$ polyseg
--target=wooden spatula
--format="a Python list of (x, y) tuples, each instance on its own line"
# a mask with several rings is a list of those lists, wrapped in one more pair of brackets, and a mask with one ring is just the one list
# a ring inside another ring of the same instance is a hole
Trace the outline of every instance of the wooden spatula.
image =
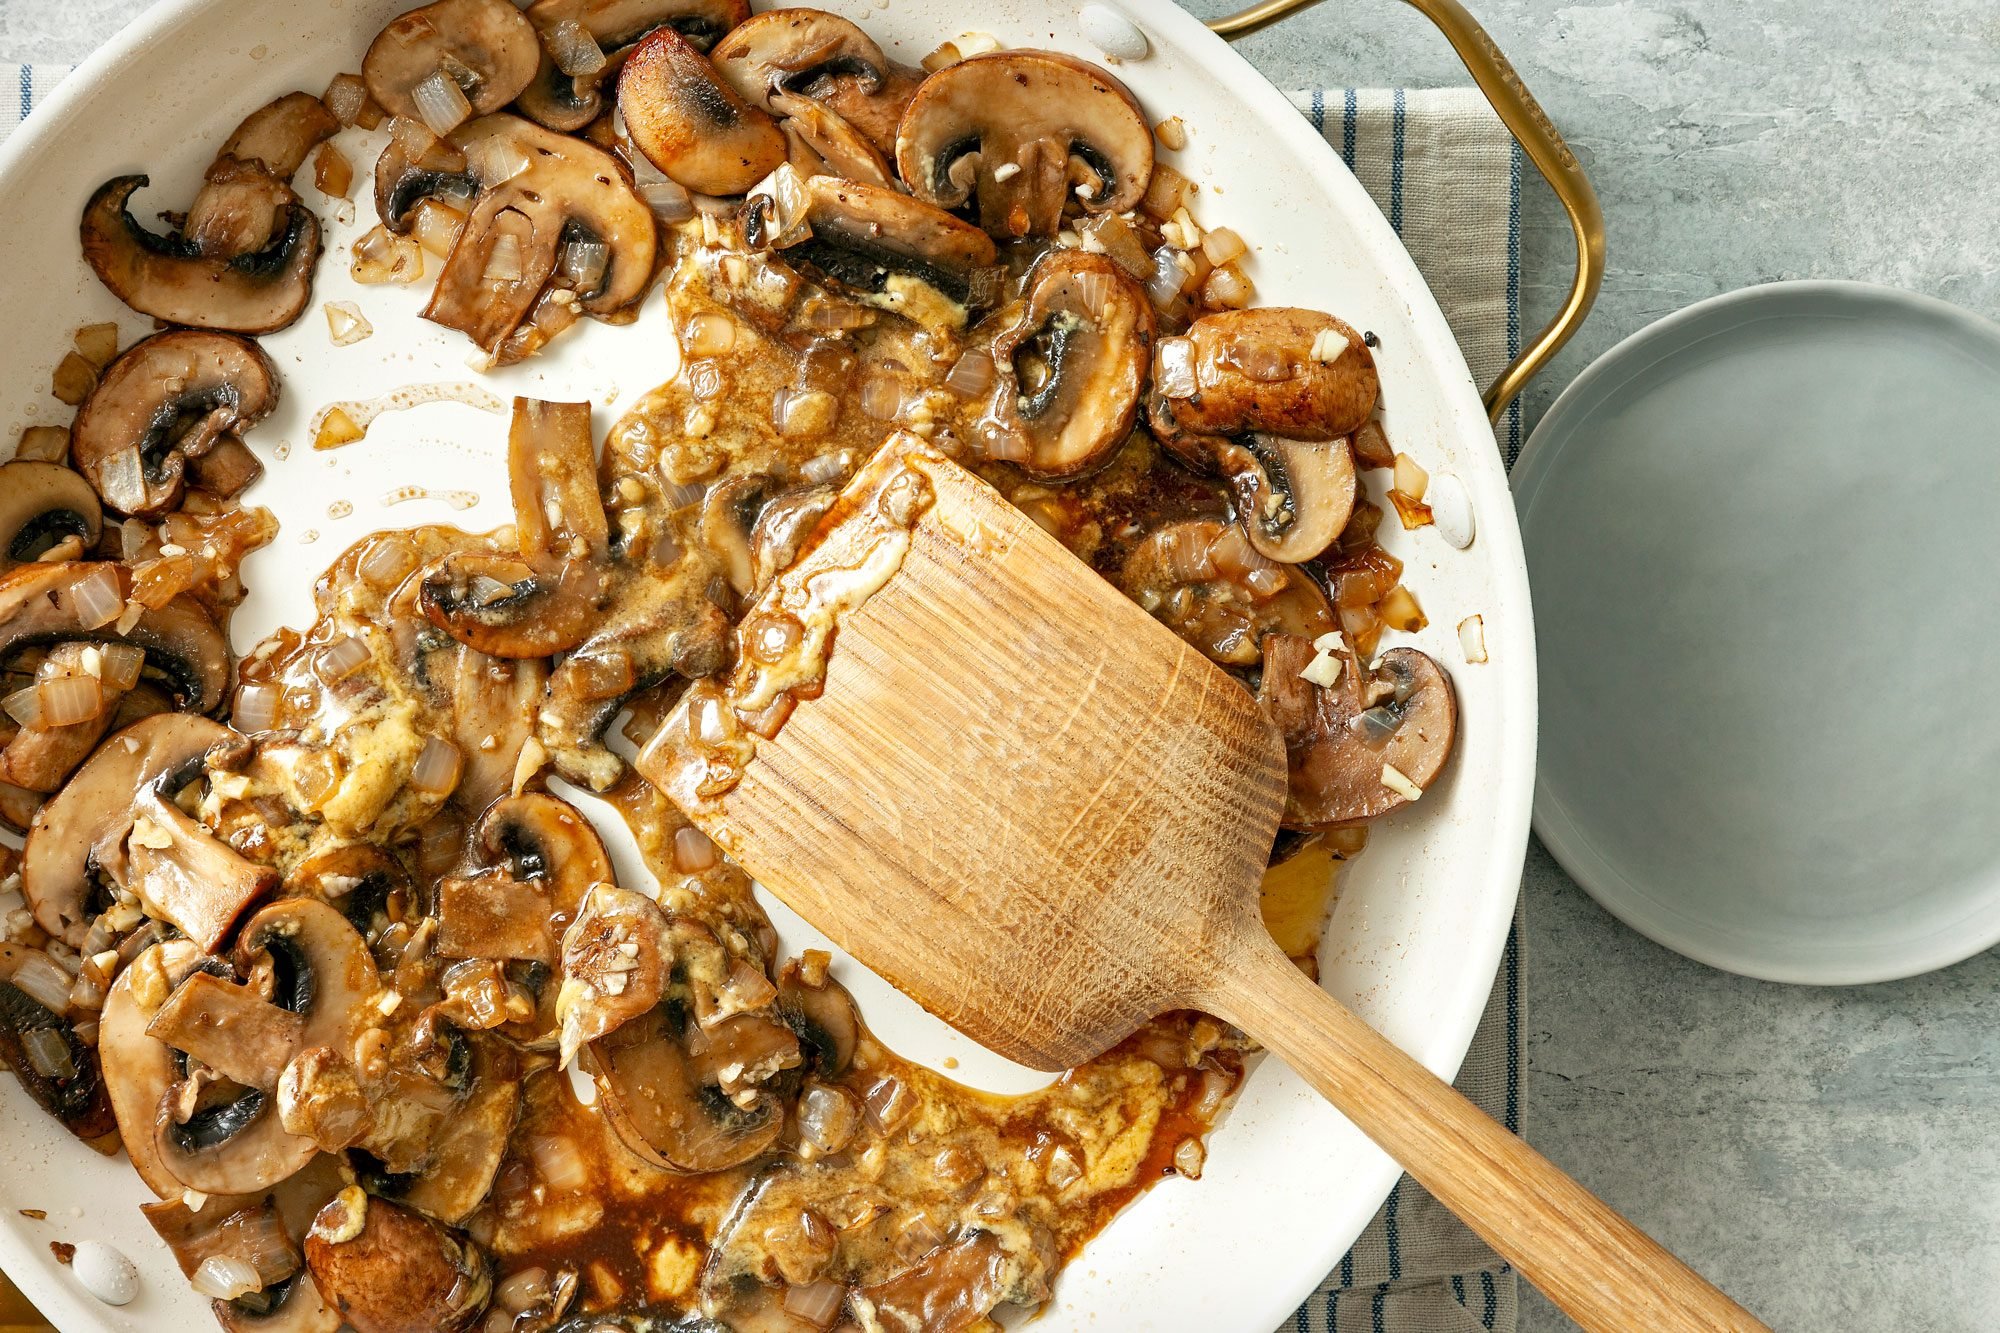
[(737, 861), (844, 948), (974, 1040), (1035, 1069), (1064, 1070), (1107, 1050), (1154, 1014), (1191, 1007), (1232, 1022), (1287, 1062), (1584, 1328), (1622, 1333), (1764, 1329), (1763, 1325), (1305, 978), (1271, 941), (1258, 916), (1258, 888), (1287, 787), (1283, 744), (1248, 692), (1090, 571), (993, 490), (912, 435), (894, 436), (852, 482), (801, 558), (778, 578), (742, 623), (742, 665), (728, 683), (695, 685), (642, 754), (639, 767)]

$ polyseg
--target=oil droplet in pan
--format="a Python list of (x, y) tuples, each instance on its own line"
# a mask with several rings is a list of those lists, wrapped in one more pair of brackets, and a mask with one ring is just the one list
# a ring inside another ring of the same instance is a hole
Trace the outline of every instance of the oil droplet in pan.
[(435, 491), (421, 486), (405, 485), (385, 494), (380, 502), (386, 507), (413, 501), (432, 499), (441, 500), (455, 509), (463, 511), (475, 507), (480, 500), (477, 492), (462, 490)]

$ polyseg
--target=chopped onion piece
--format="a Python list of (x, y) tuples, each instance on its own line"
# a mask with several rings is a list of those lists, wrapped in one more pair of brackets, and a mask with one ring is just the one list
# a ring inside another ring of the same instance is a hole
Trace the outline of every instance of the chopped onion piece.
[(1155, 307), (1166, 310), (1178, 299), (1190, 282), (1190, 276), (1181, 263), (1183, 253), (1169, 246), (1162, 246), (1153, 255), (1153, 274), (1146, 284), (1148, 295)]
[(76, 584), (72, 592), (73, 604), (80, 626), (88, 630), (95, 630), (115, 620), (124, 608), (125, 599), (116, 570), (107, 564), (100, 566)]
[(316, 149), (313, 161), (315, 184), (322, 194), (331, 199), (347, 199), (352, 191), (355, 174), (351, 163), (341, 151), (331, 143), (323, 143)]
[(996, 379), (995, 364), (989, 352), (973, 349), (962, 354), (953, 365), (944, 380), (945, 386), (958, 394), (970, 398), (980, 398), (990, 391)]
[(497, 237), (489, 255), (483, 279), (491, 285), (508, 285), (521, 281), (525, 275), (523, 246), (519, 237), (511, 232), (503, 232)]
[(26, 954), (10, 981), (16, 988), (57, 1017), (61, 1017), (68, 1012), (74, 979), (69, 973), (45, 953), (35, 950)]
[(813, 485), (837, 484), (844, 481), (852, 469), (854, 461), (850, 452), (844, 450), (819, 455), (809, 460), (799, 468), (801, 480)]
[(322, 103), (343, 128), (351, 128), (359, 121), (368, 98), (365, 82), (355, 74), (341, 73), (332, 80), (322, 97)]
[(1459, 638), (1465, 661), (1469, 664), (1481, 664), (1488, 661), (1484, 635), (1483, 616), (1476, 614), (1461, 621), (1458, 627)]
[(440, 139), (449, 134), (471, 117), (472, 107), (463, 90), (443, 69), (434, 69), (412, 89), (412, 97), (419, 115), (427, 128)]
[(129, 691), (137, 685), (145, 662), (145, 652), (138, 647), (127, 643), (108, 643), (99, 648), (99, 676), (106, 688), (122, 692)]
[(559, 262), (559, 268), (565, 282), (574, 291), (584, 295), (594, 294), (603, 288), (610, 264), (610, 248), (605, 242), (593, 240), (571, 240), (563, 246)]
[(1409, 455), (1399, 452), (1394, 457), (1393, 488), (1420, 502), (1426, 496), (1430, 477)]
[(1196, 188), (1189, 178), (1169, 165), (1157, 163), (1140, 208), (1152, 217), (1163, 220), (1171, 218), (1182, 208), (1187, 198)]
[(468, 165), (486, 190), (490, 190), (525, 173), (532, 164), (527, 152), (506, 135), (493, 135), (476, 141), (465, 149)]
[(278, 686), (266, 683), (245, 683), (237, 689), (230, 719), (236, 729), (247, 735), (272, 729), (276, 722), (281, 691)]
[(902, 410), (903, 398), (902, 385), (892, 374), (871, 376), (862, 384), (859, 402), (863, 414), (876, 421), (894, 421)]
[(1398, 583), (1380, 602), (1377, 611), (1383, 622), (1393, 629), (1413, 633), (1422, 629), (1429, 623), (1414, 595), (1404, 586)]
[(1194, 398), (1198, 391), (1194, 343), (1185, 337), (1170, 337), (1159, 340), (1155, 350), (1154, 387), (1167, 399), (1182, 400)]
[(572, 1193), (586, 1188), (590, 1182), (589, 1171), (582, 1153), (574, 1139), (561, 1135), (533, 1137), (529, 1143), (529, 1153), (538, 1173), (549, 1188), (559, 1193)]
[(419, 202), (413, 214), (413, 229), (421, 248), (441, 258), (448, 257), (456, 245), (464, 226), (465, 214), (435, 199), (428, 198)]
[(1402, 717), (1392, 709), (1385, 706), (1377, 706), (1364, 711), (1353, 719), (1349, 725), (1367, 744), (1379, 748), (1392, 739), (1401, 726)]
[(70, 445), (70, 432), (66, 427), (32, 426), (25, 429), (19, 438), (14, 456), (15, 460), (60, 462), (66, 459)]
[(352, 248), (351, 273), (356, 282), (366, 285), (396, 284), (411, 285), (421, 280), (424, 273), (423, 250), (414, 238), (395, 235), (379, 224), (355, 241)]
[(75, 350), (94, 366), (102, 368), (116, 358), (120, 341), (118, 327), (114, 322), (88, 324), (77, 331), (74, 340)]
[(552, 61), (562, 73), (573, 78), (584, 78), (600, 73), (608, 63), (607, 56), (591, 32), (574, 18), (565, 18), (543, 31), (542, 36)]
[(693, 357), (707, 357), (725, 354), (733, 348), (737, 340), (737, 327), (734, 320), (726, 313), (711, 311), (697, 314), (688, 320), (682, 334), (682, 346), (686, 355)]
[(100, 679), (89, 675), (74, 675), (45, 680), (35, 687), (42, 695), (41, 711), (45, 727), (52, 728), (68, 726), (94, 719), (104, 711), (106, 704)]
[(1184, 121), (1176, 115), (1154, 126), (1154, 132), (1162, 146), (1170, 151), (1181, 151), (1186, 147), (1188, 140)]
[(421, 792), (441, 796), (450, 794), (458, 785), (463, 770), (463, 755), (456, 745), (440, 736), (430, 736), (412, 768), (409, 781), (411, 786)]
[(1371, 419), (1363, 424), (1352, 438), (1352, 446), (1358, 465), (1364, 469), (1374, 469), (1393, 466), (1395, 454), (1389, 443), (1379, 420)]
[(353, 301), (328, 302), (324, 307), (330, 330), (331, 340), (336, 347), (350, 346), (372, 336), (374, 328)]
[(346, 679), (367, 664), (371, 657), (371, 652), (365, 640), (355, 635), (348, 635), (332, 642), (319, 653), (317, 661), (318, 673), (323, 681), (330, 684)]
[(60, 1082), (66, 1082), (77, 1077), (78, 1071), (64, 1034), (55, 1027), (29, 1028), (20, 1034), (20, 1044), (29, 1063), (42, 1077)]
[(72, 352), (66, 355), (53, 374), (52, 390), (57, 398), (69, 406), (79, 406), (89, 397), (96, 386), (98, 378), (98, 368), (80, 354)]
[(120, 450), (104, 463), (98, 477), (99, 489), (105, 500), (117, 508), (129, 511), (143, 508), (145, 504), (145, 481), (140, 453), (136, 446)]
[(915, 1109), (917, 1098), (904, 1083), (893, 1075), (885, 1075), (869, 1088), (864, 1099), (868, 1115), (879, 1131), (885, 1134), (893, 1134)]
[(684, 187), (670, 180), (642, 183), (636, 189), (660, 222), (671, 225), (687, 221), (695, 215), (695, 209), (692, 197)]
[(1414, 530), (1433, 524), (1435, 520), (1434, 514), (1429, 506), (1398, 489), (1391, 489), (1386, 496), (1392, 503), (1405, 530)]
[(682, 873), (698, 873), (714, 867), (720, 860), (719, 851), (713, 841), (699, 828), (688, 826), (677, 831), (674, 842), (673, 857), (676, 870)]
[(212, 1255), (204, 1259), (190, 1279), (192, 1287), (201, 1294), (215, 1300), (232, 1301), (251, 1292), (262, 1290), (263, 1285), (254, 1267), (245, 1260), (229, 1255)]
[(1211, 263), (1219, 266), (1228, 264), (1247, 253), (1247, 246), (1239, 234), (1230, 228), (1222, 227), (1208, 231), (1201, 241), (1201, 249)]
[(1417, 801), (1424, 795), (1423, 789), (1415, 784), (1410, 778), (1392, 765), (1384, 763), (1381, 778), (1382, 785), (1408, 801)]
[(1207, 304), (1227, 309), (1240, 309), (1248, 306), (1254, 294), (1254, 287), (1233, 261), (1213, 269), (1203, 289), (1203, 296)]
[(788, 1287), (782, 1301), (783, 1310), (788, 1315), (821, 1329), (830, 1328), (836, 1320), (845, 1301), (847, 1289), (839, 1283), (826, 1279), (820, 1279), (806, 1285)]
[(1175, 1172), (1189, 1180), (1199, 1180), (1205, 1166), (1206, 1151), (1202, 1142), (1196, 1138), (1187, 1138), (1176, 1147), (1173, 1157)]

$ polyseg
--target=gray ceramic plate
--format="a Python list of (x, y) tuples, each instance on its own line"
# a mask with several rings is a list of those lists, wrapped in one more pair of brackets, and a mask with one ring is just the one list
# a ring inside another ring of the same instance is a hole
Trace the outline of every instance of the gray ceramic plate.
[(1515, 474), (1534, 597), (1541, 667), (1541, 761), (1534, 824), (1553, 854), (1610, 911), (1656, 941), (1708, 964), (1760, 978), (1826, 984), (1885, 980), (1951, 965), (2000, 939), (2000, 327), (1939, 301), (1863, 284), (1808, 282), (1757, 287), (1698, 304), (1631, 337), (1592, 366), (1548, 411)]

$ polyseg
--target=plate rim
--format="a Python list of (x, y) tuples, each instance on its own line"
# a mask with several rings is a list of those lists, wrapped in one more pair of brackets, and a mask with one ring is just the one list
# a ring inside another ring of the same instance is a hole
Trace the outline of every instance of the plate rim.
[[(1754, 947), (1734, 948), (1675, 929), (1671, 913), (1647, 911), (1630, 875), (1598, 852), (1549, 786), (1549, 764), (1538, 761), (1534, 789), (1532, 831), (1569, 877), (1615, 919), (1668, 950), (1705, 965), (1758, 981), (1807, 986), (1857, 986), (1902, 980), (1950, 967), (2000, 944), (2000, 890), (1989, 905), (1960, 918), (1960, 926), (1985, 926), (1958, 934), (1945, 929), (1878, 959), (1775, 960), (1759, 957)], [(1552, 402), (1522, 448), (1513, 475), (1517, 517), (1526, 546), (1535, 496), (1557, 461), (1557, 438), (1584, 424), (1624, 382), (1703, 339), (1688, 336), (1701, 322), (1733, 309), (1830, 297), (1875, 303), (1934, 320), (1954, 336), (1979, 339), (2000, 349), (2000, 322), (1930, 294), (1865, 280), (1810, 278), (1757, 283), (1699, 300), (1649, 323), (1615, 343), (1580, 372)], [(1748, 324), (1748, 319), (1705, 336), (1723, 336)]]

